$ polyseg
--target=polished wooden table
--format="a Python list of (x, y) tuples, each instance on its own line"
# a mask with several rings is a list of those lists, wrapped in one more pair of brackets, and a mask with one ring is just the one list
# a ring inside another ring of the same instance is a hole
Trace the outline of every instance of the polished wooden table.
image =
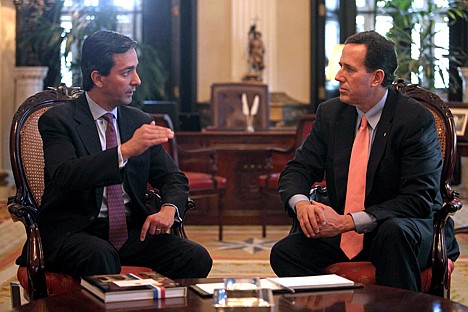
[[(345, 290), (304, 292), (293, 294), (276, 294), (274, 312), (297, 311), (364, 311), (368, 312), (375, 311), (410, 311), (414, 312), (425, 311), (468, 311), (468, 307), (449, 300), (434, 296), (400, 289), (380, 286), (366, 286), (362, 288)], [(12, 311), (64, 311), (69, 312), (80, 311), (104, 311), (108, 310), (123, 311), (148, 311), (152, 310), (165, 311), (178, 311), (197, 312), (214, 311), (212, 305), (211, 298), (202, 298), (190, 289), (186, 298), (174, 298), (162, 300), (150, 300), (105, 304), (83, 290), (50, 297), (38, 300), (22, 306)], [(178, 280), (182, 285), (189, 285), (201, 282), (219, 282), (221, 279), (205, 279), (197, 280)]]

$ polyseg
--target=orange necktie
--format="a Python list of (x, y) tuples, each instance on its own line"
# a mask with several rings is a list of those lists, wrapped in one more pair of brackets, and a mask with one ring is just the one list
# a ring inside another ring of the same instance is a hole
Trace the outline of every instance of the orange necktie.
[[(351, 213), (364, 210), (364, 204), (366, 189), (366, 176), (369, 151), (369, 132), (365, 116), (362, 116), (361, 124), (354, 141), (350, 160), (345, 206), (344, 215)], [(354, 258), (363, 248), (363, 234), (359, 234), (354, 231), (349, 231), (342, 234), (340, 246), (343, 251), (348, 257), (350, 259)]]

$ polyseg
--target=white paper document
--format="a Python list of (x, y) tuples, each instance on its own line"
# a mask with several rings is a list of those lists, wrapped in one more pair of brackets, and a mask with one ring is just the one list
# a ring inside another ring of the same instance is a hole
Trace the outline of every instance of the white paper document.
[[(274, 290), (285, 290), (291, 292), (295, 290), (317, 289), (353, 287), (357, 285), (352, 281), (334, 274), (329, 274), (325, 275), (296, 277), (270, 278), (263, 278), (260, 280), (262, 288), (268, 288)], [(224, 282), (214, 283), (196, 284), (195, 286), (206, 294), (213, 294), (215, 289), (224, 288)]]
[(327, 275), (308, 276), (298, 277), (269, 278), (268, 280), (270, 280), (277, 284), (290, 288), (295, 289), (316, 289), (338, 287), (348, 287), (356, 285), (354, 282), (348, 279), (342, 277), (335, 274), (329, 274)]

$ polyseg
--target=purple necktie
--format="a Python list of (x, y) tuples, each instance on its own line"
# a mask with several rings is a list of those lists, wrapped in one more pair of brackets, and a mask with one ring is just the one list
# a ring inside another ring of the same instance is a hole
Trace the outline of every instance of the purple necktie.
[[(107, 186), (107, 202), (109, 221), (109, 240), (114, 247), (118, 250), (121, 248), (126, 241), (128, 237), (125, 210), (125, 206), (122, 191), (122, 185), (120, 184)], [(108, 123), (105, 134), (106, 138), (106, 149), (112, 148), (117, 146), (117, 138), (113, 120), (113, 114), (107, 113), (102, 116)]]

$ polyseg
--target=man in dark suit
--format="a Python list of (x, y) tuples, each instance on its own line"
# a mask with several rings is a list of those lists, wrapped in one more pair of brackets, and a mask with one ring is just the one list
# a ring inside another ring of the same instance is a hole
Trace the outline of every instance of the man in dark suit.
[[(397, 65), (397, 60), (393, 42), (370, 30), (350, 36), (345, 43), (340, 62), (341, 68), (335, 78), (340, 84), (340, 96), (323, 103), (318, 107), (316, 123), (310, 133), (280, 176), (279, 191), (283, 203), (290, 214), (298, 219), (301, 230), (279, 241), (272, 249), (270, 259), (273, 270), (280, 276), (323, 275), (323, 268), (333, 263), (349, 261), (371, 261), (376, 268), (376, 284), (416, 290), (421, 290), (420, 271), (427, 267), (433, 234), (433, 215), (441, 206), (440, 182), (442, 163), (440, 146), (433, 116), (422, 104), (390, 88)], [(344, 213), (348, 187), (348, 171), (354, 139), (363, 115), (367, 121), (369, 151), (366, 155), (367, 169), (365, 178), (363, 203), (350, 214)], [(348, 232), (363, 233), (363, 245), (357, 255), (349, 258), (340, 247), (341, 237)], [(326, 178), (330, 206), (307, 200), (311, 185)], [(458, 255), (458, 247), (454, 241), (450, 257), (455, 260)]]
[[(150, 116), (138, 109), (128, 106), (137, 87), (141, 82), (137, 72), (138, 60), (135, 48), (136, 41), (112, 31), (100, 31), (87, 37), (83, 45), (82, 58), (83, 88), (86, 92), (77, 99), (50, 109), (39, 119), (39, 127), (44, 145), (45, 169), (45, 189), (37, 220), (40, 226), (47, 267), (49, 271), (63, 272), (78, 277), (87, 275), (119, 273), (122, 265), (145, 266), (171, 278), (206, 277), (211, 268), (212, 261), (206, 249), (194, 242), (166, 233), (169, 228), (183, 216), (188, 197), (188, 180), (164, 149), (161, 144), (174, 137), (174, 133), (169, 129), (155, 125)], [(110, 243), (109, 222), (112, 210), (107, 196), (111, 185), (118, 185), (126, 228), (123, 233), (127, 239), (117, 246)], [(161, 191), (163, 205), (158, 213), (151, 213), (144, 205), (147, 182)], [(106, 128), (111, 127), (110, 122), (114, 125), (118, 146), (110, 148), (106, 147)], [(102, 117), (105, 113), (111, 113), (109, 122)]]

